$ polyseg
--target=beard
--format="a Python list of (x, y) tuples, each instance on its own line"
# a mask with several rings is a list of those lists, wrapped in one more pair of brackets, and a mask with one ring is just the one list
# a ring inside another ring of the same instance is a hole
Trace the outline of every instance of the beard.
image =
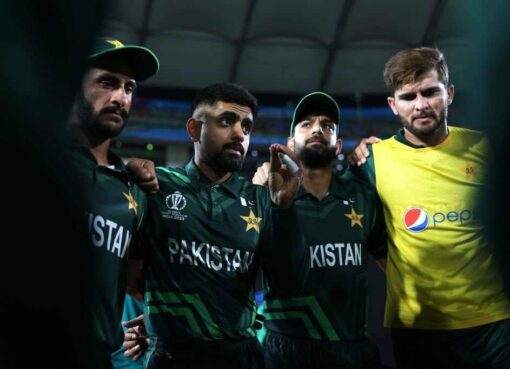
[[(235, 172), (241, 169), (243, 165), (245, 157), (245, 152), (244, 148), (241, 143), (237, 142), (229, 143), (222, 146), (221, 150), (209, 154), (204, 156), (204, 163), (207, 165), (217, 173), (222, 173)], [(241, 156), (229, 155), (225, 151), (229, 149), (233, 149), (238, 150), (241, 154)]]
[[(93, 106), (86, 100), (81, 92), (77, 97), (75, 104), (76, 114), (81, 127), (91, 136), (102, 139), (109, 139), (118, 136), (123, 130), (127, 122), (129, 114), (126, 110), (115, 106), (103, 108), (98, 113), (94, 113)], [(109, 114), (111, 113), (121, 114), (120, 115), (122, 119), (122, 124), (109, 124), (103, 121), (101, 116), (105, 114)]]
[[(298, 157), (305, 167), (312, 169), (316, 169), (323, 168), (330, 166), (335, 158), (336, 154), (336, 147), (328, 146), (328, 142), (321, 137), (313, 137), (313, 138), (306, 140), (304, 146), (300, 147), (296, 146), (296, 153)], [(311, 147), (305, 146), (313, 140), (317, 140), (317, 138), (322, 145), (315, 145)]]
[[(409, 121), (403, 117), (399, 115), (399, 117), (404, 128), (415, 136), (421, 139), (426, 139), (432, 136), (439, 130), (443, 127), (446, 121), (447, 111), (447, 106), (437, 114), (433, 112), (411, 116), (411, 121)], [(434, 119), (432, 123), (424, 126), (419, 126), (418, 124), (414, 124), (414, 120), (425, 117)]]

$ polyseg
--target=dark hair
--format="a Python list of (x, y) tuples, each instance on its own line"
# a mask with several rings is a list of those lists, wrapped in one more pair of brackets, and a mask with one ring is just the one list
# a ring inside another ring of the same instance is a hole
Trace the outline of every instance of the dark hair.
[(424, 47), (420, 47), (411, 49), (400, 51), (386, 62), (384, 72), (384, 80), (386, 85), (390, 90), (393, 93), (405, 84), (414, 83), (419, 80), (422, 75), (432, 70), (436, 70), (438, 74), (438, 79), (447, 86), (449, 81), (448, 68), (444, 56), (440, 50), (436, 48)]
[(191, 114), (192, 116), (197, 107), (204, 104), (208, 105), (212, 105), (219, 101), (231, 103), (235, 103), (242, 106), (246, 106), (250, 108), (254, 118), (256, 118), (258, 111), (258, 100), (250, 92), (243, 87), (239, 85), (231, 83), (218, 83), (206, 87), (197, 93), (191, 105)]

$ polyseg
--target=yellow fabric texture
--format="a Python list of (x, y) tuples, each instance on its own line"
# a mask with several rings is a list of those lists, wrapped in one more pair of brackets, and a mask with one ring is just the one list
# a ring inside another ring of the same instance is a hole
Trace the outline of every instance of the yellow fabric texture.
[(449, 127), (449, 134), (446, 140), (438, 146), (422, 148), (412, 148), (392, 138), (373, 145), (376, 185), (383, 204), (385, 219), (389, 236), (389, 250), (387, 272), (388, 280), (385, 325), (391, 327), (408, 327), (426, 329), (456, 329), (478, 326), (510, 317), (510, 304), (503, 291), (503, 287), (488, 244), (484, 237), (477, 212), (477, 193), (483, 185), (484, 171), (487, 165), (487, 141), (480, 132), (456, 127)]

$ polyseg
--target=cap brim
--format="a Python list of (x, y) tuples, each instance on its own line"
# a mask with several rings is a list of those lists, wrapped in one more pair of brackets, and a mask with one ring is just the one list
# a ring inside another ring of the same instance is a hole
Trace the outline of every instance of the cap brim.
[(126, 59), (132, 67), (136, 74), (135, 79), (138, 81), (143, 81), (154, 75), (159, 70), (159, 61), (153, 52), (146, 48), (139, 46), (131, 45), (127, 45), (119, 48), (107, 50), (90, 55), (88, 59), (92, 61), (104, 58), (106, 58), (110, 55), (119, 56)]
[(337, 124), (339, 123), (339, 112), (340, 110), (338, 105), (332, 97), (325, 93), (321, 92), (313, 92), (302, 98), (294, 110), (293, 118), (290, 129), (290, 136), (293, 136), (294, 130), (294, 126), (301, 121), (308, 115), (318, 113), (326, 115)]

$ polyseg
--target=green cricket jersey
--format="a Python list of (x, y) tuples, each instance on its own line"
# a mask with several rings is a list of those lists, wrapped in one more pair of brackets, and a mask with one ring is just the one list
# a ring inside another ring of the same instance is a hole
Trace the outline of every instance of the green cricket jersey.
[(293, 218), (292, 209), (282, 210), (272, 209), (270, 197), (266, 188), (254, 185), (235, 173), (222, 184), (214, 185), (191, 160), (184, 169), (157, 168), (160, 191), (149, 198), (149, 209), (147, 223), (148, 239), (143, 250), (147, 274), (145, 292), (147, 330), (150, 336), (175, 345), (226, 339), (233, 340), (254, 336), (255, 313), (254, 288), (256, 276), (259, 266), (282, 280), (291, 278), (287, 265), (291, 262), (306, 264), (306, 254), (299, 251), (289, 256), (289, 250), (285, 244), (292, 248), (295, 236), (288, 237), (281, 232), (272, 232), (273, 227), (286, 231)]
[(120, 324), (126, 287), (126, 264), (130, 242), (140, 226), (146, 206), (146, 198), (144, 193), (128, 179), (125, 167), (120, 158), (111, 152), (108, 153), (108, 160), (115, 168), (100, 166), (88, 148), (72, 144), (68, 146), (68, 151), (78, 174), (84, 200), (87, 211), (83, 218), (87, 223), (89, 241), (92, 252), (91, 310), (93, 321), (92, 337), (94, 346), (94, 354), (108, 356), (118, 348), (123, 340), (122, 330)]
[(362, 339), (366, 337), (367, 311), (367, 279), (366, 275), (368, 252), (376, 259), (386, 257), (387, 249), (386, 235), (381, 207), (376, 193), (363, 182), (346, 173), (343, 177), (333, 176), (329, 192), (323, 199), (319, 200), (301, 188), (294, 203), (299, 223), (299, 230), (305, 238), (306, 248), (309, 255), (308, 274), (304, 289), (301, 293), (289, 295), (275, 292), (270, 288), (265, 297), (263, 311), (266, 329), (292, 337), (330, 341)]

